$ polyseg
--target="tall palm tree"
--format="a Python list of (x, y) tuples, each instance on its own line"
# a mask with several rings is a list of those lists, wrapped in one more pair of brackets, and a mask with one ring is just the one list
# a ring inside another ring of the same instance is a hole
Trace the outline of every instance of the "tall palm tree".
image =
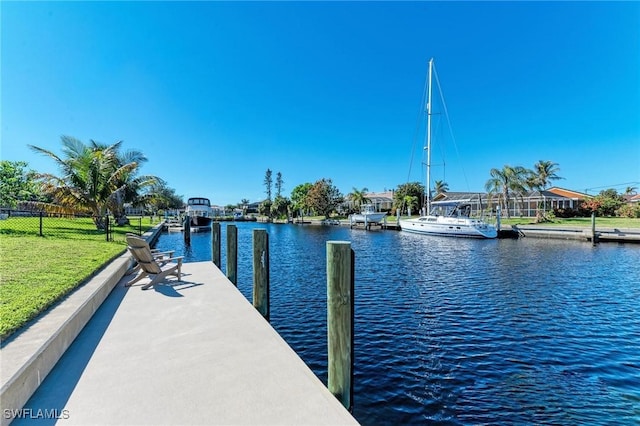
[(355, 207), (359, 210), (362, 205), (367, 203), (371, 201), (370, 199), (365, 196), (368, 191), (366, 187), (359, 190), (353, 186), (353, 191), (349, 194), (347, 196), (353, 203)]
[(447, 183), (441, 180), (438, 180), (434, 182), (434, 191), (436, 195), (437, 195), (441, 193), (445, 193), (449, 191), (449, 187)]
[[(525, 181), (526, 186), (533, 191), (538, 191), (542, 196), (542, 191), (549, 187), (552, 181), (562, 179), (557, 173), (559, 170), (558, 164), (554, 162), (546, 160), (540, 160), (534, 165), (534, 169), (530, 171)], [(543, 196), (543, 201), (539, 202), (537, 207), (536, 216), (539, 220), (543, 220), (546, 209), (546, 200)], [(538, 210), (542, 206), (542, 213)]]
[(557, 173), (560, 170), (557, 163), (551, 161), (545, 160), (540, 160), (534, 165), (533, 176), (534, 180), (539, 188), (543, 190), (549, 187), (552, 181), (562, 179)]
[(525, 192), (525, 182), (529, 171), (523, 167), (519, 166), (514, 167), (506, 165), (501, 169), (492, 168), (490, 172), (491, 178), (486, 182), (485, 187), (486, 191), (490, 194), (498, 194), (503, 207), (506, 211), (507, 218), (510, 218), (509, 203), (511, 194), (520, 195)]
[(137, 161), (124, 163), (118, 153), (123, 141), (109, 145), (101, 144), (91, 140), (88, 145), (73, 137), (63, 136), (62, 140), (64, 159), (51, 151), (35, 146), (29, 145), (32, 150), (52, 158), (60, 167), (61, 175), (45, 174), (38, 175), (42, 182), (44, 192), (52, 195), (58, 206), (74, 212), (83, 211), (92, 213), (97, 229), (104, 229), (104, 218), (110, 203), (114, 202), (114, 194), (123, 190), (123, 180), (134, 175), (138, 167)]
[(630, 186), (625, 189), (624, 195), (635, 195), (637, 192), (638, 187)]

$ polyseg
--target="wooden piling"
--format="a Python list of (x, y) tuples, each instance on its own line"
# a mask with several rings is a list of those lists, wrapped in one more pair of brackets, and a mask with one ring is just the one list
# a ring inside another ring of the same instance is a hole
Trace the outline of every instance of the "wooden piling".
[(211, 226), (212, 228), (212, 242), (211, 246), (212, 254), (212, 261), (219, 269), (221, 266), (221, 239), (220, 237), (221, 233), (220, 222), (212, 222)]
[(351, 243), (346, 241), (327, 241), (327, 321), (328, 343), (328, 390), (340, 400), (344, 407), (351, 411), (353, 402), (354, 328), (354, 253), (351, 247)]
[(227, 245), (226, 268), (226, 275), (233, 284), (237, 286), (237, 227), (234, 225), (227, 225)]
[(265, 229), (253, 229), (253, 305), (263, 316), (268, 322), (270, 313), (269, 292), (269, 256), (268, 235)]
[(592, 211), (591, 220), (591, 240), (593, 245), (596, 245), (598, 241), (597, 242), (596, 225), (596, 213)]
[(183, 230), (184, 236), (184, 242), (186, 246), (190, 246), (190, 242), (191, 240), (190, 238), (191, 234), (190, 225), (191, 219), (190, 221), (190, 216), (186, 215), (185, 215), (184, 220)]

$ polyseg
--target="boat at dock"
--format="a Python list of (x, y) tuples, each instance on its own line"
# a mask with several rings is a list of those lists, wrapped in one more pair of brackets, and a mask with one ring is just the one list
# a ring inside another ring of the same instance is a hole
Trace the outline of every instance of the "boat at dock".
[(210, 201), (209, 199), (201, 197), (188, 198), (187, 206), (185, 213), (190, 219), (190, 228), (192, 232), (203, 231), (210, 230), (213, 217), (213, 212)]
[(432, 58), (429, 62), (426, 108), (427, 124), (425, 149), (427, 158), (426, 165), (426, 192), (424, 214), (418, 218), (399, 219), (399, 225), (402, 231), (428, 235), (490, 239), (497, 238), (498, 233), (496, 227), (485, 222), (480, 218), (471, 218), (471, 203), (452, 202), (432, 203), (430, 182), (431, 178), (431, 120), (432, 77), (434, 65)]
[(373, 204), (367, 204), (363, 205), (360, 213), (356, 213), (349, 216), (350, 225), (362, 223), (366, 226), (369, 226), (373, 224), (380, 224), (380, 222), (384, 220), (387, 214), (386, 212), (378, 212)]
[(497, 237), (497, 231), (495, 227), (486, 223), (480, 219), (470, 217), (471, 205), (459, 203), (449, 203), (436, 205), (435, 202), (431, 214), (412, 219), (400, 220), (400, 226), (403, 231), (422, 234), (473, 238), (484, 238), (491, 239)]

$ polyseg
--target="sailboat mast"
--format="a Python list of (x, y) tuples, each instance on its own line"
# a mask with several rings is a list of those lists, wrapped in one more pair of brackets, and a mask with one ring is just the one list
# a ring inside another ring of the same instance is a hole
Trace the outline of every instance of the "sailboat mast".
[(426, 199), (425, 206), (426, 210), (425, 215), (430, 214), (431, 206), (430, 178), (431, 170), (431, 111), (432, 89), (432, 80), (433, 58), (431, 58), (429, 62), (428, 85), (427, 108), (427, 128), (426, 137), (427, 141), (426, 146), (427, 155), (426, 164)]

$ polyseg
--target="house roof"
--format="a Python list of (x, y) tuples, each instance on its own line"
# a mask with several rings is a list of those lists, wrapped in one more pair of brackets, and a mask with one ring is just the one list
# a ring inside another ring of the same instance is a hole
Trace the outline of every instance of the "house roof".
[(365, 194), (366, 198), (370, 199), (371, 201), (386, 202), (392, 202), (393, 200), (393, 191), (387, 191), (383, 192), (370, 192)]
[(443, 192), (445, 193), (440, 193), (433, 197), (433, 202), (450, 201), (474, 201), (479, 199), (477, 198), (486, 198), (487, 194), (483, 193), (473, 192)]
[[(580, 200), (590, 198), (592, 196), (575, 191), (555, 187), (547, 190), (539, 191), (532, 191), (526, 194), (524, 197), (534, 199), (543, 197), (557, 199), (567, 199)], [(431, 200), (434, 202), (473, 201), (477, 202), (478, 199), (484, 200), (489, 197), (487, 193), (469, 192), (447, 192), (438, 194)]]
[(584, 199), (591, 198), (591, 196), (587, 194), (558, 187), (552, 187), (547, 190), (542, 192), (549, 192), (562, 197), (573, 199)]

